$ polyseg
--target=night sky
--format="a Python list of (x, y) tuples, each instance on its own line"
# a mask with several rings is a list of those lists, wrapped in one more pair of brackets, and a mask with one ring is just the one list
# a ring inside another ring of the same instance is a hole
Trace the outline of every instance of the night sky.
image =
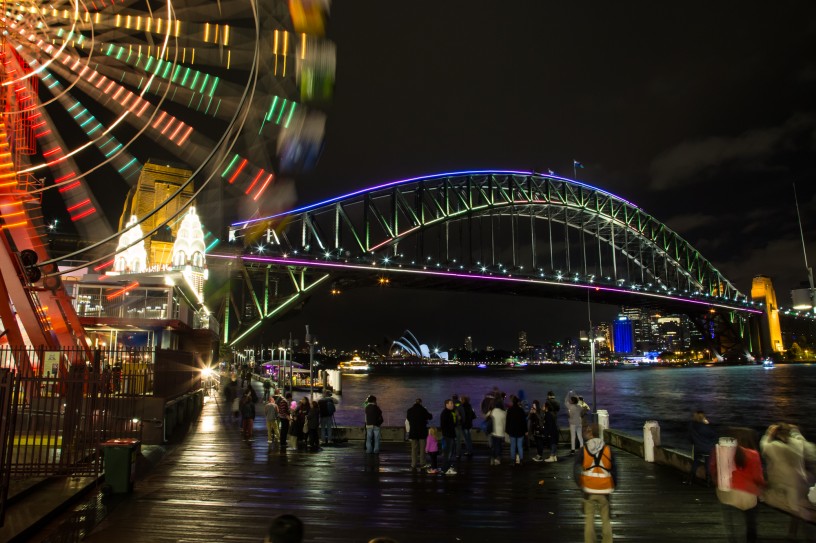
[[(795, 211), (793, 186), (796, 182), (811, 265), (816, 258), (816, 165), (816, 4), (809, 2), (682, 3), (628, 2), (609, 3), (381, 2), (355, 0), (332, 5), (331, 36), (338, 48), (338, 71), (324, 154), (314, 175), (298, 180), (299, 204), (402, 178), (465, 169), (532, 169), (572, 177), (572, 160), (584, 163), (579, 179), (630, 200), (680, 234), (717, 266), (742, 292), (749, 293), (753, 275), (772, 276), (781, 305), (790, 305), (789, 291), (807, 278)], [(301, 337), (306, 323), (324, 344), (351, 347), (397, 338), (406, 327), (431, 346), (460, 346), (468, 334), (477, 346), (516, 347), (519, 330), (525, 329), (532, 343), (576, 335), (587, 323), (587, 304), (449, 293), (402, 291), (374, 288), (353, 290), (338, 297), (319, 294), (298, 314), (265, 329), (264, 338)], [(593, 305), (593, 321), (611, 318), (617, 309)]]

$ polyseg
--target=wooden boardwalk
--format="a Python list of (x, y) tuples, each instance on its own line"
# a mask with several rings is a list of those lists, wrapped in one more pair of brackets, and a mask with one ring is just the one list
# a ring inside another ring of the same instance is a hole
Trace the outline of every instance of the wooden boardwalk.
[[(211, 542), (260, 542), (272, 516), (292, 512), (306, 523), (306, 542), (365, 542), (376, 536), (389, 536), (401, 542), (583, 541), (583, 522), (580, 495), (572, 479), (572, 458), (561, 452), (559, 463), (528, 463), (522, 466), (488, 466), (486, 444), (479, 444), (473, 458), (458, 462), (458, 476), (430, 475), (409, 470), (409, 446), (404, 443), (385, 443), (379, 456), (365, 455), (360, 442), (328, 447), (317, 453), (268, 450), (262, 419), (256, 419), (256, 441), (244, 443), (232, 418), (221, 414), (216, 403), (208, 403), (183, 443), (175, 447), (146, 478), (138, 482), (133, 494), (99, 507), (105, 509), (103, 520), (89, 523), (83, 541), (104, 543)], [(712, 489), (682, 485), (680, 473), (616, 450), (620, 484), (613, 498), (613, 528), (616, 540), (652, 542), (725, 541), (718, 503)], [(761, 541), (785, 541), (788, 518), (763, 506), (759, 521)], [(66, 540), (52, 535), (66, 530), (55, 530), (48, 541)]]

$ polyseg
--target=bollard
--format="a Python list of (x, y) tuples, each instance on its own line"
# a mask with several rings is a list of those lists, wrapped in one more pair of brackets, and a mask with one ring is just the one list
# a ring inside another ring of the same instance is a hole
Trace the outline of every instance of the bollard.
[(607, 410), (596, 410), (597, 418), (597, 422), (599, 429), (600, 436), (604, 436), (603, 435), (604, 430), (608, 430), (610, 428), (609, 421), (609, 415)]
[(644, 425), (644, 457), (645, 461), (653, 463), (654, 461), (654, 450), (656, 446), (660, 446), (660, 428), (657, 421), (652, 420), (646, 422)]
[(729, 437), (720, 437), (718, 443), (715, 447), (715, 451), (717, 464), (717, 488), (724, 490), (731, 490), (731, 475), (735, 467), (735, 455), (737, 444), (737, 439)]

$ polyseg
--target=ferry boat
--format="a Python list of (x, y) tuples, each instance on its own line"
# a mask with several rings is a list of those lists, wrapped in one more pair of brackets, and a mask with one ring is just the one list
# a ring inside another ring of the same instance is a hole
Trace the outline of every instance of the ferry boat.
[(764, 358), (762, 362), (763, 367), (767, 369), (775, 367), (774, 366), (774, 361), (770, 358)]
[(368, 362), (355, 355), (350, 361), (340, 362), (338, 365), (338, 369), (343, 373), (367, 373), (371, 370)]

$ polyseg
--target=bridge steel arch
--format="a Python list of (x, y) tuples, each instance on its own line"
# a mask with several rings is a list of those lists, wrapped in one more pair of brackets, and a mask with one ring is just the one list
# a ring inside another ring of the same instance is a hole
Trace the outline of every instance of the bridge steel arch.
[(648, 301), (720, 312), (745, 335), (744, 317), (762, 312), (759, 306), (738, 290), (713, 264), (674, 231), (629, 201), (584, 183), (552, 175), (518, 171), (470, 171), (427, 176), (383, 184), (272, 216), (234, 224), (230, 229), (230, 241), (242, 248), (242, 262), (254, 269), (274, 267), (292, 270), (320, 270), (322, 279), (341, 278), (353, 272), (368, 271), (392, 277), (412, 275), (415, 281), (474, 285), (469, 279), (493, 279), (492, 284), (527, 294), (543, 288), (555, 296), (584, 297), (587, 290), (599, 292), (608, 302), (635, 305)]

